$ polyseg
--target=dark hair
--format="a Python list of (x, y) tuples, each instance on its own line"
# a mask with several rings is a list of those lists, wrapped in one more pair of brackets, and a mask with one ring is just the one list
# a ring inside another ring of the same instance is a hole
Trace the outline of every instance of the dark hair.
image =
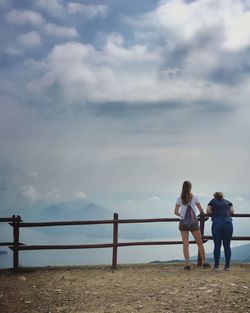
[(181, 199), (183, 204), (186, 205), (189, 203), (193, 195), (192, 196), (191, 190), (192, 186), (190, 181), (184, 181), (183, 183), (181, 195)]
[(223, 193), (221, 192), (215, 192), (214, 195), (215, 198), (219, 199), (223, 199), (224, 197)]

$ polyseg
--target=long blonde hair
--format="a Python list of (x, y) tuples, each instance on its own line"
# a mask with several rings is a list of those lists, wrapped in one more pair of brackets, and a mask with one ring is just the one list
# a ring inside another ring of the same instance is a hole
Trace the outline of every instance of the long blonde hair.
[(193, 196), (191, 192), (192, 186), (191, 182), (189, 181), (184, 181), (183, 183), (181, 195), (181, 199), (183, 204), (186, 205), (190, 202)]

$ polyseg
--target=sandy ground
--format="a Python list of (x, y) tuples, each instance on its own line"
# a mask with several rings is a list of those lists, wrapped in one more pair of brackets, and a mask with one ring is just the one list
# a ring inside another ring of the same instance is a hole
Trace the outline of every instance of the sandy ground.
[(250, 312), (250, 265), (232, 265), (231, 272), (215, 272), (211, 269), (202, 270), (194, 265), (190, 272), (184, 272), (182, 264), (154, 265), (127, 265), (119, 266), (117, 270), (113, 271), (108, 266), (47, 268), (26, 270), (16, 274), (6, 271), (0, 272), (0, 313), (48, 312), (82, 313), (125, 312), (170, 312), (202, 312), (207, 313)]

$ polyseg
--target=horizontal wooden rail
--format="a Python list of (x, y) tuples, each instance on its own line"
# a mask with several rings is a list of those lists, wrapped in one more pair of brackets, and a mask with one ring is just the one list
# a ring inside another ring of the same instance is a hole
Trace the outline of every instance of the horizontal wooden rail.
[(13, 245), (13, 242), (0, 242), (0, 246), (8, 246)]
[[(20, 223), (19, 226), (20, 227), (42, 227), (61, 226), (69, 226), (86, 225), (105, 224), (113, 224), (114, 222), (114, 220), (97, 220), (95, 221), (67, 221), (49, 222), (27, 222), (29, 223), (24, 222)], [(12, 223), (8, 223), (12, 226), (15, 225)]]
[[(232, 214), (229, 216), (234, 217), (250, 217), (250, 214), (246, 214), (244, 213), (242, 214)], [(212, 217), (212, 215), (210, 214), (206, 214), (203, 216), (208, 217)]]
[(233, 217), (250, 217), (250, 214), (232, 214), (234, 215), (230, 215)]
[[(146, 219), (129, 219), (109, 220), (101, 220), (81, 221), (67, 221), (47, 222), (21, 222), (18, 227), (42, 227), (61, 226), (68, 226), (85, 225), (106, 224), (112, 224), (117, 223), (121, 224), (132, 223), (143, 223), (164, 222), (177, 222), (181, 219), (177, 218), (150, 218)], [(13, 227), (14, 223), (8, 223)]]
[[(19, 247), (19, 250), (52, 250), (74, 249), (82, 249), (101, 248), (112, 248), (114, 244), (110, 243), (106, 243), (104, 244), (96, 244), (70, 245), (24, 245)], [(11, 249), (13, 249), (13, 247), (8, 247)]]
[[(24, 245), (19, 247), (19, 250), (49, 250), (54, 249), (52, 250), (65, 249), (81, 249), (102, 248), (123, 247), (133, 246), (137, 246), (158, 245), (171, 245), (182, 244), (182, 241), (140, 241), (138, 242), (120, 242), (115, 244), (111, 243), (97, 244), (93, 244), (73, 245)], [(193, 241), (189, 241), (189, 244), (194, 244), (197, 242)], [(11, 246), (8, 248), (13, 249)]]
[[(121, 242), (117, 243), (117, 246), (120, 247), (132, 246), (155, 245), (170, 245), (183, 244), (183, 242), (181, 241), (147, 241), (141, 241), (137, 242)], [(197, 242), (193, 241), (189, 241), (189, 244), (194, 244)]]
[[(242, 241), (246, 241), (250, 240), (250, 236), (233, 236), (231, 240)], [(212, 236), (208, 236), (204, 235), (203, 238), (205, 240), (213, 240), (213, 237)]]
[(0, 218), (0, 222), (13, 222), (14, 218), (10, 217), (6, 218)]

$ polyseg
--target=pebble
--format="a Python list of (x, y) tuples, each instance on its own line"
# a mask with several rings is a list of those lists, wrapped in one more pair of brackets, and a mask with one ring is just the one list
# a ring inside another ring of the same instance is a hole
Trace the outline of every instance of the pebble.
[(24, 302), (26, 303), (24, 304), (29, 304), (33, 302), (29, 300), (28, 300)]
[(18, 276), (18, 280), (22, 281), (26, 281), (26, 277), (24, 276)]

